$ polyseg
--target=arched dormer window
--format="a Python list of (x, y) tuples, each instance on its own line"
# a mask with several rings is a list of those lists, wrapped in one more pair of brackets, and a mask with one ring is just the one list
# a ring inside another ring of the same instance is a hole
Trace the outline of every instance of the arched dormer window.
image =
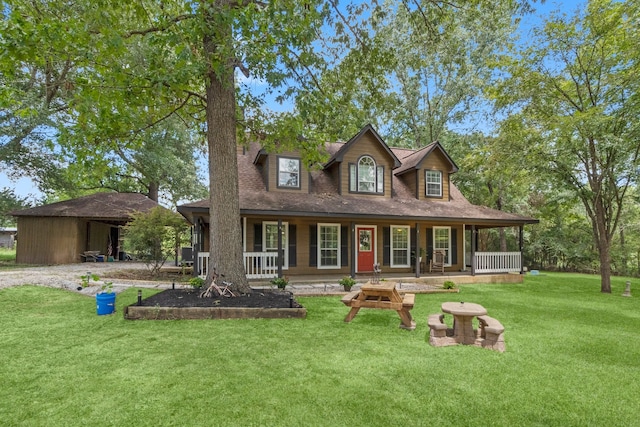
[(349, 164), (349, 170), (350, 192), (371, 193), (384, 193), (384, 166), (377, 166), (375, 161), (372, 157), (365, 155), (360, 157), (357, 164)]

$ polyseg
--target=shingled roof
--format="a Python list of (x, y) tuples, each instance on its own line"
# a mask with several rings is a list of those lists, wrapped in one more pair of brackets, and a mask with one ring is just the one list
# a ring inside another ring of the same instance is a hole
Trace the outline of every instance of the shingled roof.
[(102, 192), (78, 198), (12, 212), (12, 215), (18, 217), (72, 217), (99, 220), (125, 221), (130, 219), (133, 212), (145, 212), (159, 205), (144, 195), (137, 193), (128, 193)]
[[(438, 141), (436, 141), (426, 146), (419, 150), (411, 150), (405, 157), (401, 157), (401, 166), (394, 170), (394, 175), (400, 175), (409, 171), (415, 170), (418, 165), (435, 150), (437, 150), (444, 156), (451, 166), (450, 172), (454, 173), (458, 171), (457, 165), (453, 161)], [(402, 153), (404, 153), (409, 150), (402, 150)], [(392, 152), (397, 150), (392, 148)]]
[[(339, 195), (334, 181), (323, 170), (311, 172), (309, 193), (293, 192), (268, 192), (262, 174), (254, 162), (260, 147), (252, 147), (248, 152), (238, 154), (239, 186), (241, 215), (328, 217), (386, 219), (424, 220), (447, 223), (456, 222), (490, 226), (502, 226), (537, 223), (536, 219), (471, 204), (452, 183), (450, 187), (450, 200), (446, 202), (437, 202), (417, 199), (401, 178), (393, 176), (393, 198), (372, 197), (354, 194)], [(193, 213), (208, 214), (209, 199), (199, 201), (179, 206), (178, 211), (193, 222)], [(425, 154), (421, 149), (417, 156), (413, 156), (414, 150), (392, 148), (394, 158), (404, 159), (422, 159)], [(332, 143), (327, 146), (328, 153), (335, 155), (346, 143)]]

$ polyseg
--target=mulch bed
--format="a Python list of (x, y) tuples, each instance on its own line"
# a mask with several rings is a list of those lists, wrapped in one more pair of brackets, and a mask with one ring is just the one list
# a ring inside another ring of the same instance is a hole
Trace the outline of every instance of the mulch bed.
[(141, 269), (121, 269), (108, 272), (104, 278), (113, 279), (135, 280), (159, 282), (186, 282), (191, 278), (191, 274), (183, 274), (175, 272), (160, 271), (158, 274), (154, 275), (149, 270)]
[(303, 308), (292, 296), (289, 292), (262, 290), (255, 290), (250, 294), (233, 297), (224, 297), (202, 298), (199, 297), (200, 290), (188, 289), (168, 289), (142, 300), (142, 306), (151, 307), (237, 307), (260, 308)]

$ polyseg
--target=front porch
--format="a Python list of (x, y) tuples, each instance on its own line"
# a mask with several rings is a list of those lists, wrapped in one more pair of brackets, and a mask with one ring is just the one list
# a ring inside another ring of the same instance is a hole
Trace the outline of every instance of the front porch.
[[(470, 269), (463, 271), (446, 271), (442, 273), (427, 273), (429, 267), (423, 264), (417, 273), (410, 275), (405, 272), (394, 273), (390, 268), (383, 268), (381, 278), (415, 283), (434, 284), (441, 284), (446, 280), (453, 280), (456, 284), (471, 283), (517, 283), (522, 281), (522, 258), (520, 252), (475, 252), (472, 256)], [(295, 282), (312, 282), (316, 283), (335, 282), (346, 276), (342, 274), (323, 273), (311, 274), (288, 274), (279, 263), (277, 252), (244, 252), (244, 259), (245, 270), (248, 279), (256, 282), (263, 281), (268, 283), (270, 279), (286, 275), (295, 278)], [(196, 270), (201, 277), (206, 277), (208, 269), (209, 253), (205, 252), (199, 252), (197, 257)], [(372, 276), (372, 272), (355, 273), (355, 279), (359, 281), (365, 281)]]
[[(389, 273), (379, 275), (380, 281), (393, 281), (398, 283), (398, 289), (418, 293), (428, 293), (436, 289), (442, 289), (442, 284), (448, 280), (453, 281), (456, 285), (477, 284), (522, 283), (525, 275), (513, 273), (480, 274), (472, 277), (468, 272), (453, 272), (444, 274), (438, 273), (429, 274), (418, 277), (412, 275)], [(345, 293), (338, 281), (345, 276), (327, 274), (329, 275), (320, 274), (316, 275), (291, 275), (290, 288), (314, 288), (317, 294), (319, 287), (323, 287), (323, 293)], [(353, 289), (357, 289), (373, 277), (369, 274), (357, 274), (355, 279), (357, 282)], [(255, 287), (272, 286), (269, 279), (251, 279), (250, 284)]]

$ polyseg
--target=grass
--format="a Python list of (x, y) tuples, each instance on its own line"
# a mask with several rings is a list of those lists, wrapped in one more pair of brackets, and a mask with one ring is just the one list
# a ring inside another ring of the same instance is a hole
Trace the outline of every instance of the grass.
[[(399, 317), (392, 311), (362, 309), (349, 325), (342, 322), (348, 311), (336, 296), (299, 298), (309, 311), (305, 320), (125, 321), (122, 317), (122, 306), (136, 302), (137, 289), (118, 295), (116, 316), (95, 316), (95, 300), (62, 290), (26, 286), (0, 290), (0, 421), (9, 426), (79, 425), (182, 426), (332, 426), (445, 425), (474, 426), (531, 426), (640, 425), (637, 398), (640, 393), (640, 304), (637, 297), (623, 298), (624, 279), (614, 278), (612, 295), (599, 293), (599, 277), (582, 275), (550, 274), (527, 277), (522, 285), (462, 285), (459, 294), (417, 295), (413, 314), (419, 325), (413, 332), (398, 329)], [(506, 353), (468, 346), (435, 348), (428, 345), (427, 314), (439, 312), (441, 302), (454, 299), (480, 303), (505, 326)], [(154, 292), (144, 289), (144, 297)]]
[(15, 265), (16, 257), (16, 249), (0, 248), (0, 268), (4, 265), (8, 266), (11, 265)]

